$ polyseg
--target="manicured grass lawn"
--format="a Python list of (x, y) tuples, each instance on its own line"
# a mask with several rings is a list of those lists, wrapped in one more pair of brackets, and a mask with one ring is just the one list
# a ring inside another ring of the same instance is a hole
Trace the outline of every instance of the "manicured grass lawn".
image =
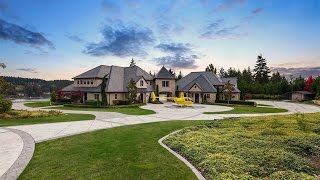
[(126, 179), (137, 179), (141, 180), (160, 179), (196, 179), (191, 170), (183, 163), (165, 149), (158, 144), (158, 140), (162, 137), (176, 130), (189, 126), (203, 124), (203, 121), (172, 121), (168, 122), (152, 123), (120, 127), (92, 132), (40, 143), (36, 145), (35, 153), (31, 161), (19, 179)]
[(61, 122), (74, 121), (87, 120), (91, 120), (95, 119), (95, 116), (94, 115), (86, 114), (61, 114), (59, 115), (43, 117), (36, 117), (20, 118), (16, 118), (6, 119), (0, 118), (0, 127), (3, 126), (9, 126), (22, 125), (33, 124), (50, 123)]
[(86, 111), (95, 111), (112, 112), (116, 112), (129, 115), (144, 115), (155, 114), (155, 112), (151, 110), (143, 109), (139, 107), (122, 107), (116, 108), (118, 107), (106, 108), (95, 108), (77, 107), (68, 107), (62, 106), (64, 107), (54, 107), (49, 109), (67, 110), (71, 110)]
[(205, 125), (187, 128), (176, 134), (171, 136), (164, 142), (177, 152), (188, 159), (204, 174), (207, 179), (306, 179), (317, 179), (312, 175), (320, 173), (320, 150), (319, 146), (320, 132), (320, 113), (315, 114), (297, 115), (268, 116), (268, 117), (235, 118), (212, 122)]
[(268, 107), (264, 107), (246, 106), (241, 106), (236, 105), (232, 106), (229, 106), (234, 108), (234, 109), (229, 111), (215, 112), (204, 112), (204, 114), (248, 114), (265, 113), (276, 113), (287, 112), (287, 110), (286, 109), (274, 108)]
[(32, 108), (40, 107), (44, 107), (51, 106), (50, 103), (50, 101), (38, 101), (34, 102), (31, 102), (23, 104), (28, 107), (34, 107)]

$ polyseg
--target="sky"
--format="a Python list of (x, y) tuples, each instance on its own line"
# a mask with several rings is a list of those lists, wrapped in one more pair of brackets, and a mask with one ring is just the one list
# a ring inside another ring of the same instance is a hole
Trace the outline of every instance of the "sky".
[(238, 69), (254, 67), (257, 55), (261, 54), (267, 59), (268, 65), (284, 74), (320, 75), (320, 0), (157, 0), (68, 0), (0, 0), (0, 61), (6, 64), (7, 68), (0, 71), (0, 75), (38, 78), (50, 80), (57, 79), (69, 79), (83, 72), (102, 64), (107, 65), (128, 66), (133, 57), (137, 65), (149, 72), (157, 72), (163, 65), (178, 72), (181, 70), (184, 75), (192, 71), (203, 71), (208, 64), (212, 63), (217, 67), (227, 69), (231, 67)]

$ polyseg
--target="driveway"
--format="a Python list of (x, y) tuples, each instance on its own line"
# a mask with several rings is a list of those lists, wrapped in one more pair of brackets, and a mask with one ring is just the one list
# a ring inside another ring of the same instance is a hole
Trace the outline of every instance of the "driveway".
[[(30, 143), (30, 141), (24, 141), (24, 137), (16, 133), (19, 130), (28, 134), (33, 138), (35, 143), (72, 135), (96, 130), (116, 127), (128, 125), (173, 120), (209, 120), (220, 119), (228, 117), (259, 116), (275, 115), (271, 113), (267, 114), (203, 114), (203, 112), (214, 112), (231, 110), (232, 108), (224, 106), (195, 104), (191, 107), (181, 107), (177, 106), (172, 103), (167, 103), (163, 104), (147, 104), (141, 108), (153, 110), (157, 113), (152, 115), (134, 116), (111, 112), (78, 111), (64, 110), (61, 111), (65, 113), (71, 113), (94, 114), (97, 118), (94, 120), (52, 123), (31, 125), (13, 126), (6, 128), (0, 128), (0, 179), (5, 179), (9, 177), (8, 169), (13, 166), (26, 145), (24, 142)], [(288, 112), (284, 113), (274, 113), (276, 114), (311, 113), (320, 112), (320, 107), (309, 105), (277, 101), (257, 101), (257, 103), (270, 105), (281, 108), (288, 109)], [(13, 104), (13, 108), (16, 109), (37, 110), (42, 108), (33, 108), (25, 107), (22, 102), (17, 102)], [(10, 174), (16, 174), (16, 178), (20, 174), (17, 171)]]

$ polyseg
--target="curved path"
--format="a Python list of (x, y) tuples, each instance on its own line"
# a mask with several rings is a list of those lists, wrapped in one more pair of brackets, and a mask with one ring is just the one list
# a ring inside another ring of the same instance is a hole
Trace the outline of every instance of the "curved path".
[[(222, 106), (197, 104), (192, 107), (183, 108), (175, 106), (173, 103), (167, 103), (163, 104), (149, 104), (141, 108), (153, 110), (157, 113), (152, 115), (134, 116), (111, 112), (76, 111), (66, 110), (61, 111), (65, 113), (70, 113), (95, 114), (96, 120), (66, 122), (16, 126), (11, 126), (10, 129), (16, 129), (30, 134), (36, 143), (52, 139), (96, 130), (128, 125), (163, 121), (174, 120), (209, 120), (220, 119), (228, 117), (259, 116), (274, 115), (270, 113), (268, 114), (203, 114), (203, 112), (214, 112), (231, 110), (233, 108)], [(16, 161), (19, 157), (24, 146), (23, 139), (16, 133), (4, 128), (0, 128), (0, 179), (6, 179), (3, 175)], [(320, 107), (309, 105), (275, 101), (256, 101), (260, 104), (266, 104), (281, 108), (288, 109), (288, 112), (284, 113), (274, 113), (276, 114), (309, 113), (320, 112)], [(24, 102), (17, 102), (13, 104), (13, 109), (37, 110), (42, 108), (30, 108), (23, 105)], [(41, 109), (45, 111), (49, 109)]]

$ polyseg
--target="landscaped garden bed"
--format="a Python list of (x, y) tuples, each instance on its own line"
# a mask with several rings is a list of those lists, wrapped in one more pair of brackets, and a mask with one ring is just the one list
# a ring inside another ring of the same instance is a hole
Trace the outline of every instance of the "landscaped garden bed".
[(0, 114), (0, 126), (7, 126), (22, 125), (31, 124), (48, 123), (61, 122), (72, 121), (87, 120), (91, 120), (95, 119), (95, 115), (85, 114), (63, 114), (62, 112), (56, 111), (37, 111), (15, 110), (11, 110), (7, 112)]
[(199, 126), (184, 129), (176, 134), (170, 136), (164, 141), (168, 146), (186, 158), (208, 179), (315, 179), (315, 175), (319, 175), (319, 162), (320, 150), (319, 146), (320, 132), (320, 113), (317, 114), (274, 116), (265, 117), (235, 118), (216, 121)]

